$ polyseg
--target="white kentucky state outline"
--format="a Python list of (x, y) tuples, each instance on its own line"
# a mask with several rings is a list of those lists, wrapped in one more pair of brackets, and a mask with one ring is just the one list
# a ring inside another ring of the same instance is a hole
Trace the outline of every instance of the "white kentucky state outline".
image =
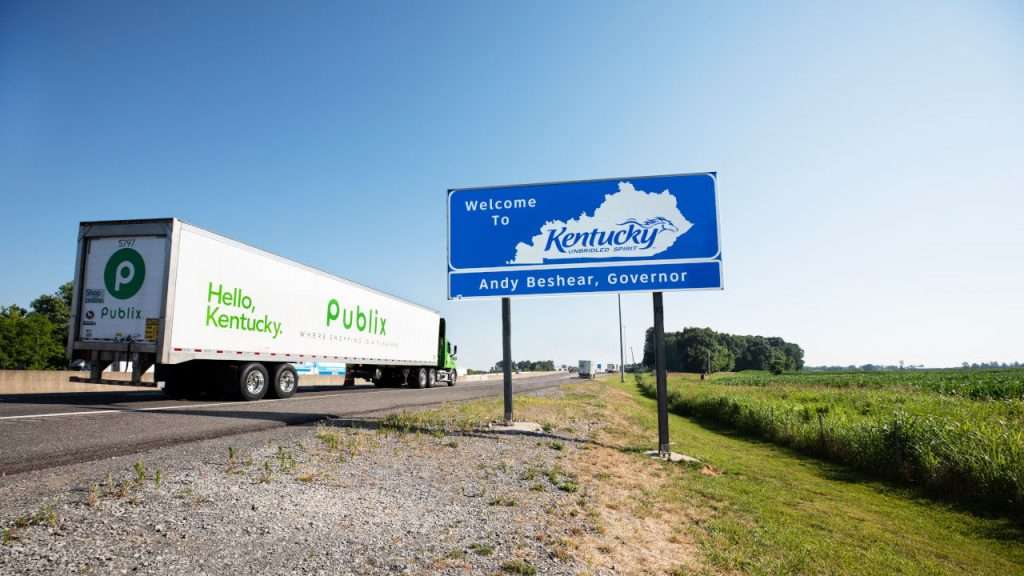
[(563, 222), (559, 220), (545, 222), (538, 234), (533, 236), (530, 243), (521, 242), (517, 243), (515, 258), (507, 264), (534, 264), (552, 260), (624, 257), (635, 258), (650, 257), (665, 251), (693, 226), (679, 210), (676, 198), (667, 189), (659, 193), (637, 190), (629, 181), (618, 182), (618, 191), (607, 196), (591, 217), (584, 212), (577, 218)]

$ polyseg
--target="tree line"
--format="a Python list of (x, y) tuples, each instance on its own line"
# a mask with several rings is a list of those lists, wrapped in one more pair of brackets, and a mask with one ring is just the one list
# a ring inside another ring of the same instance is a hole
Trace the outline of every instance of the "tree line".
[(68, 334), (68, 324), (71, 305), (72, 283), (68, 282), (59, 287), (53, 294), (44, 294), (32, 301), (28, 310), (18, 305), (0, 306), (0, 369), (66, 369), (65, 351)]
[[(712, 329), (691, 327), (679, 332), (665, 333), (666, 365), (669, 371), (689, 372), (759, 370), (767, 370), (776, 373), (802, 370), (804, 351), (799, 345), (787, 342), (781, 338), (752, 335), (738, 335), (716, 332)], [(643, 360), (644, 367), (654, 369), (654, 327), (646, 330)]]
[[(522, 361), (513, 361), (511, 365), (513, 370), (521, 372), (536, 371), (556, 371), (554, 362), (552, 360), (534, 361), (524, 360)], [(492, 373), (503, 372), (504, 365), (503, 361), (497, 361), (491, 370)]]

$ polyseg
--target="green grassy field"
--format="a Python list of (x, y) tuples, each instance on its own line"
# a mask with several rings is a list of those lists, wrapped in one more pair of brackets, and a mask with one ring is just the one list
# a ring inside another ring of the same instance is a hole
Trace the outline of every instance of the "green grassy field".
[[(957, 501), (970, 508), (1024, 519), (1024, 370), (974, 371), (945, 371), (880, 373), (750, 374), (724, 375), (702, 382), (692, 375), (670, 375), (669, 404), (671, 412), (728, 428), (818, 457), (843, 464), (876, 477), (903, 482), (933, 496)], [(654, 396), (653, 378), (648, 374), (638, 380), (643, 394)]]
[(1024, 369), (989, 369), (983, 370), (941, 370), (857, 372), (806, 372), (772, 375), (766, 372), (744, 372), (714, 377), (713, 381), (718, 384), (746, 386), (776, 386), (780, 385), (817, 386), (833, 388), (882, 389), (901, 389), (924, 392), (932, 392), (944, 395), (979, 400), (1024, 399)]

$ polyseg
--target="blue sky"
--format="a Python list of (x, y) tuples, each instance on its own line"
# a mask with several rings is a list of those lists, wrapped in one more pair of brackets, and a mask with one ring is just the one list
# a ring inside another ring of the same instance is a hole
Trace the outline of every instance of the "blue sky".
[[(777, 335), (802, 344), (810, 364), (897, 362), (942, 366), (968, 361), (1023, 360), (1024, 278), (1024, 10), (1018, 2), (797, 3), (567, 2), (365, 3), (9, 2), (0, 6), (0, 266), (0, 302), (25, 304), (71, 277), (78, 220), (173, 216), (443, 311), (466, 365), (485, 368), (500, 357), (500, 304), (445, 301), (444, 194), (451, 187), (702, 171), (718, 171), (726, 291), (666, 294), (666, 328), (700, 325), (731, 332)], [(513, 356), (572, 364), (582, 357), (612, 362), (619, 356), (614, 295), (513, 300)], [(650, 295), (623, 296), (627, 344), (641, 355), (643, 330), (652, 323)]]

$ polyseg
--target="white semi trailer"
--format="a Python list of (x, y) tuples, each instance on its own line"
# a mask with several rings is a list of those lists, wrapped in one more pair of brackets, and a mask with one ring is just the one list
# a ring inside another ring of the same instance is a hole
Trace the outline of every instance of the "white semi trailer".
[(98, 381), (104, 368), (116, 360), (131, 360), (136, 384), (146, 370), (155, 365), (155, 381), (171, 397), (194, 397), (210, 393), (226, 393), (246, 400), (293, 395), (299, 383), (293, 362), (345, 362), (346, 385), (361, 377), (381, 386), (428, 387), (439, 381), (453, 386), (457, 379), (455, 352), (445, 335), (445, 321), (437, 312), (174, 219), (152, 219), (80, 223), (67, 357), (91, 362), (91, 378)]
[(580, 378), (584, 378), (591, 379), (594, 377), (593, 362), (589, 360), (580, 360), (578, 366), (578, 374)]

